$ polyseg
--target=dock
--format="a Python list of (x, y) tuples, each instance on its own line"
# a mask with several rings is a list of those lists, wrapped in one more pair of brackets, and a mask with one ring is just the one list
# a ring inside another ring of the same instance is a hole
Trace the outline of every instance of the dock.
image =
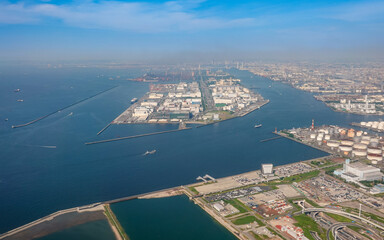
[(85, 101), (95, 97), (111, 90), (117, 87), (118, 86), (114, 86), (114, 87), (108, 89), (81, 100), (64, 107), (36, 119), (26, 123), (18, 125), (13, 125), (12, 128), (18, 128), (27, 126), (33, 124), (46, 118), (52, 115), (62, 111), (76, 105), (81, 103)]
[(120, 141), (123, 140), (136, 138), (148, 136), (155, 135), (163, 134), (168, 133), (180, 131), (192, 129), (193, 128), (187, 127), (189, 128), (178, 129), (165, 131), (150, 133), (137, 135), (124, 137), (109, 139), (85, 143), (85, 145), (90, 145), (104, 143), (116, 141)]

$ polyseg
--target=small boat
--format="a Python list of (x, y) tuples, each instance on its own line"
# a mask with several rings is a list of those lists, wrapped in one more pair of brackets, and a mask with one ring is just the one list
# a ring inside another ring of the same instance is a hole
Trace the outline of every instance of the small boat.
[(15, 89), (14, 92), (20, 92), (20, 89)]
[(156, 150), (151, 150), (153, 151), (147, 151), (143, 154), (144, 156), (149, 155), (156, 153)]
[(68, 116), (72, 116), (73, 114), (73, 112), (72, 112), (68, 114)]
[(6, 118), (5, 121), (8, 121), (8, 118)]
[(269, 88), (271, 88), (271, 85), (269, 85)]
[(255, 125), (254, 128), (258, 128), (262, 126), (262, 124), (257, 124), (259, 125)]
[(135, 103), (139, 100), (137, 98), (133, 98), (131, 101), (131, 104)]
[(23, 102), (25, 100), (21, 99), (16, 100), (19, 102)]

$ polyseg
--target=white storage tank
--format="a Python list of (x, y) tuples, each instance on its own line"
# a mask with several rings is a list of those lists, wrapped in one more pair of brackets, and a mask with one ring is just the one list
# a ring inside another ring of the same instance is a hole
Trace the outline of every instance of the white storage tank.
[(326, 140), (330, 140), (330, 135), (325, 135), (324, 138)]
[(376, 165), (378, 162), (374, 160), (370, 162), (373, 164)]
[(352, 151), (352, 155), (359, 157), (363, 157), (367, 155), (367, 152), (365, 150), (357, 149), (353, 149)]
[(361, 143), (367, 145), (371, 142), (368, 140), (362, 140)]
[(374, 154), (367, 154), (367, 159), (377, 161), (382, 161), (382, 157), (383, 159), (382, 155)]
[(380, 148), (368, 147), (367, 150), (367, 152), (373, 154), (377, 154), (381, 155), (382, 154), (382, 150)]
[(344, 152), (348, 152), (352, 151), (352, 146), (345, 145), (341, 145), (340, 144), (339, 149)]
[[(362, 140), (366, 140), (370, 141), (371, 137), (369, 136), (364, 136), (363, 135)], [(365, 132), (365, 134), (366, 134), (366, 133)]]
[(361, 135), (362, 137), (363, 132), (361, 131), (357, 131), (356, 134), (356, 136), (360, 137)]
[(333, 148), (334, 147), (339, 147), (340, 143), (339, 145), (339, 142), (335, 141), (328, 141), (327, 143), (327, 147), (328, 146)]
[(353, 146), (354, 149), (363, 149), (363, 150), (367, 149), (367, 145), (360, 143), (355, 143)]
[(377, 138), (371, 138), (370, 142), (373, 143), (379, 143), (379, 139)]
[(341, 140), (341, 145), (344, 145), (351, 146), (355, 143), (351, 140), (345, 139), (346, 140)]
[(317, 138), (316, 137), (316, 134), (310, 134), (310, 138), (313, 139)]
[(373, 123), (374, 122), (367, 122), (366, 127), (371, 127)]
[(362, 126), (366, 126), (367, 123), (365, 122), (361, 122), (360, 125)]

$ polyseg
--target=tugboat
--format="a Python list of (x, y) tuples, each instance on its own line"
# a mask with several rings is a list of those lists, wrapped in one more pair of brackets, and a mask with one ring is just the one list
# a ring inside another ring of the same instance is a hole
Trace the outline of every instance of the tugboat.
[(149, 155), (156, 153), (156, 150), (151, 150), (153, 151), (147, 151), (143, 154), (144, 156)]
[(262, 127), (262, 124), (258, 124), (253, 127), (256, 128)]

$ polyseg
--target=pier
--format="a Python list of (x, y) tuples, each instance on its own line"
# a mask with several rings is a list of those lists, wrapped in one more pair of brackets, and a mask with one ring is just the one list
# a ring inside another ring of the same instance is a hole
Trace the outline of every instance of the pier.
[(101, 130), (96, 134), (99, 135), (107, 129), (112, 123), (111, 121), (108, 125), (107, 125)]
[(275, 140), (283, 137), (281, 136), (276, 136), (278, 137), (267, 138), (269, 139), (260, 140), (260, 142), (265, 142)]
[(64, 110), (81, 103), (87, 100), (95, 97), (111, 90), (117, 87), (118, 86), (115, 86), (113, 87), (98, 93), (86, 98), (76, 102), (64, 107), (57, 110), (48, 114), (31, 121), (23, 124), (17, 125), (13, 125), (12, 128), (18, 128), (27, 126), (42, 120), (52, 115)]
[(137, 138), (142, 137), (154, 135), (156, 135), (168, 133), (180, 131), (192, 129), (190, 127), (188, 128), (178, 129), (165, 131), (150, 133), (137, 135), (124, 137), (109, 139), (85, 143), (86, 145), (90, 145), (95, 144), (104, 143), (116, 141), (121, 141), (121, 140)]

